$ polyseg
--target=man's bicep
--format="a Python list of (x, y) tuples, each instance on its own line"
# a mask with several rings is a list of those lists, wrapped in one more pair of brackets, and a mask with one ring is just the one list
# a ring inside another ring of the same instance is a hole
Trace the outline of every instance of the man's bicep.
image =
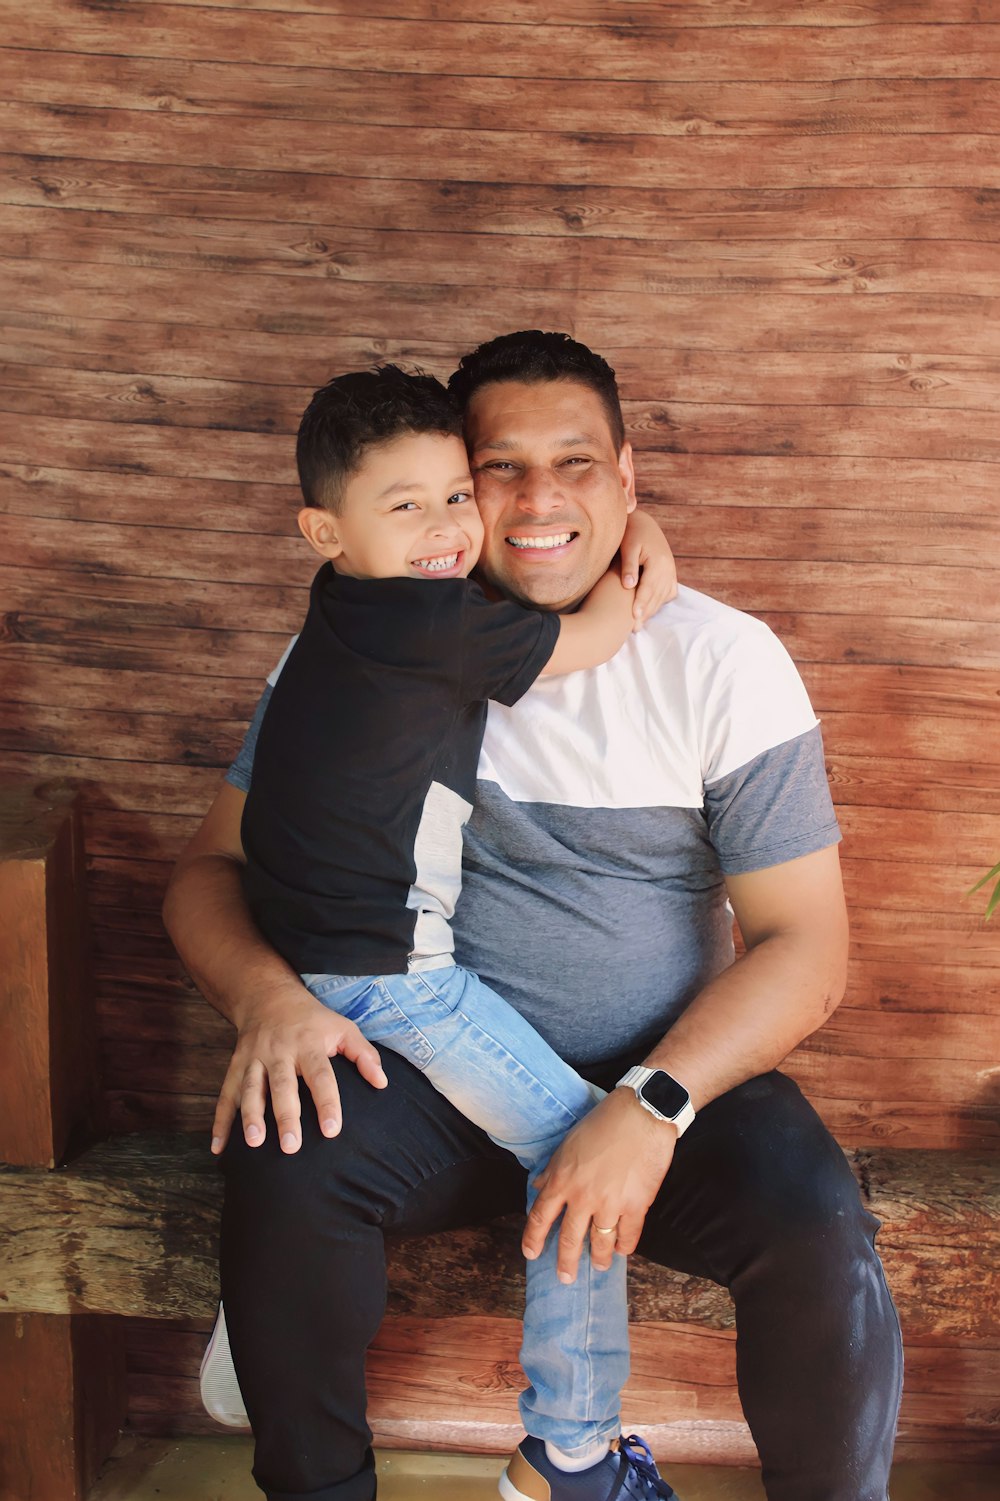
[(222, 855), (244, 865), (245, 859), (241, 836), (242, 813), (246, 800), (246, 793), (225, 780), (198, 829), (180, 856), (178, 866), (208, 855)]
[(837, 844), (765, 869), (726, 877), (727, 891), (745, 943), (748, 949), (768, 938), (782, 934), (803, 934), (829, 950), (847, 952), (847, 917)]

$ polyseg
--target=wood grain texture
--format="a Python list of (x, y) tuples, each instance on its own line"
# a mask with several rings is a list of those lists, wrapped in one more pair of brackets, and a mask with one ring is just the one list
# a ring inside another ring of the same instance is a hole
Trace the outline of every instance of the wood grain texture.
[(58, 36), (60, 49), (93, 54), (130, 54), (177, 59), (206, 57), (249, 65), (268, 64), (299, 65), (318, 56), (336, 56), (340, 67), (441, 76), (536, 77), (571, 79), (660, 81), (664, 73), (683, 80), (877, 78), (995, 78), (1000, 72), (1000, 25), (968, 23), (935, 26), (888, 19), (867, 28), (866, 47), (860, 47), (853, 28), (816, 24), (788, 28), (728, 26), (656, 25), (656, 16), (624, 26), (601, 24), (587, 28), (536, 20), (506, 24), (443, 20), (429, 27), (419, 13), (411, 20), (403, 4), (389, 17), (286, 12), (278, 28), (263, 14), (229, 8), (136, 3), (107, 12), (74, 6), (71, 0), (50, 0), (42, 10), (23, 11), (13, 0), (4, 0), (0, 10), (8, 46), (47, 50)]
[[(89, 1150), (59, 1173), (0, 1168), (0, 1251), (5, 1309), (12, 1313), (109, 1313), (160, 1319), (205, 1318), (217, 1301), (217, 1222), (222, 1179), (202, 1137), (146, 1136), (119, 1137)], [(1000, 1343), (1000, 1246), (994, 1228), (1000, 1208), (1000, 1154), (870, 1150), (849, 1154), (866, 1206), (884, 1223), (879, 1245), (903, 1321), (913, 1335), (957, 1342), (962, 1336)], [(523, 1300), (518, 1221), (508, 1220), (442, 1237), (396, 1240), (389, 1247), (390, 1310), (393, 1315), (432, 1320), (462, 1316), (519, 1317)], [(634, 1323), (680, 1322), (720, 1329), (733, 1327), (728, 1295), (700, 1279), (668, 1271), (636, 1258), (630, 1278), (630, 1313)], [(198, 1037), (185, 1038), (184, 1056), (197, 1050)]]
[(62, 1155), (72, 1135), (92, 1130), (98, 1118), (97, 1087), (89, 936), (85, 906), (83, 840), (78, 799), (63, 781), (54, 781), (47, 787), (0, 783), (0, 1053), (0, 1098), (5, 1102), (0, 1123), (0, 1162), (22, 1167), (51, 1167)]
[[(197, 997), (166, 943), (157, 915), (170, 864), (212, 797), (269, 671), (300, 619), (312, 563), (294, 538), (293, 430), (306, 395), (334, 371), (394, 358), (446, 376), (464, 348), (511, 327), (564, 327), (606, 354), (619, 373), (644, 502), (673, 540), (684, 581), (765, 618), (799, 663), (823, 726), (828, 768), (846, 836), (842, 855), (855, 932), (845, 1004), (788, 1064), (847, 1148), (998, 1151), (1000, 931), (964, 893), (1000, 853), (998, 409), (1000, 405), (1000, 12), (974, 0), (893, 0), (873, 8), (835, 0), (638, 0), (623, 11), (589, 0), (558, 9), (515, 0), (487, 24), (470, 0), (442, 9), (431, 0), (260, 0), (118, 5), (3, 0), (0, 68), (0, 755), (6, 775), (78, 788), (85, 837), (102, 1093), (115, 1129), (207, 1128), (231, 1032)], [(897, 1263), (917, 1322), (952, 1321), (913, 1355), (903, 1443), (918, 1454), (950, 1443), (980, 1455), (991, 1443), (996, 1346), (904, 1259)], [(747, 1453), (728, 1383), (728, 1331), (675, 1343), (683, 1443)], [(436, 1331), (415, 1325), (375, 1359), (379, 1432), (404, 1443), (418, 1418), (405, 1376), (418, 1367), (417, 1396), (435, 1391)], [(475, 1356), (473, 1325), (455, 1325), (437, 1386), (501, 1404), (478, 1429), (510, 1441), (512, 1328), (505, 1322), (479, 1368), (446, 1364)], [(191, 1364), (138, 1375), (132, 1421), (151, 1426), (191, 1407)], [(442, 1389), (436, 1443), (460, 1442), (463, 1417)], [(663, 1320), (712, 1316), (692, 1288)], [(962, 1237), (927, 1249), (963, 1260)], [(663, 1425), (659, 1397), (636, 1410)]]
[(0, 1501), (84, 1501), (98, 1470), (117, 1437), (127, 1410), (126, 1367), (123, 1329), (116, 1320), (83, 1315), (74, 1318), (0, 1313)]
[[(508, 1452), (519, 1440), (516, 1397), (523, 1380), (518, 1362), (519, 1324), (515, 1319), (462, 1316), (439, 1321), (398, 1317), (379, 1334), (368, 1360), (369, 1418), (380, 1446), (434, 1448), (486, 1452)], [(732, 1333), (670, 1323), (646, 1325), (632, 1330), (633, 1367), (623, 1411), (626, 1424), (649, 1434), (660, 1459), (756, 1464), (756, 1454), (734, 1397), (734, 1349)], [(896, 1459), (925, 1459), (944, 1456), (995, 1463), (1000, 1456), (994, 1398), (1000, 1365), (998, 1348), (969, 1348), (911, 1338)], [(197, 1370), (211, 1324), (203, 1320), (174, 1325), (138, 1320), (127, 1327), (128, 1353), (132, 1376), (129, 1426), (139, 1432), (180, 1434), (219, 1432), (200, 1407)]]

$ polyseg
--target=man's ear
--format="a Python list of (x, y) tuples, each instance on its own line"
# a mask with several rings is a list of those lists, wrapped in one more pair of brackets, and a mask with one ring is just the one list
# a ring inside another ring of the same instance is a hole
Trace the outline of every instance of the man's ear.
[(620, 479), (628, 501), (627, 510), (630, 513), (636, 509), (637, 499), (632, 449), (631, 443), (626, 441), (621, 450), (618, 463)]
[(298, 511), (297, 522), (303, 537), (317, 553), (328, 559), (335, 559), (343, 553), (343, 547), (339, 535), (338, 518), (328, 510), (315, 507), (304, 507)]

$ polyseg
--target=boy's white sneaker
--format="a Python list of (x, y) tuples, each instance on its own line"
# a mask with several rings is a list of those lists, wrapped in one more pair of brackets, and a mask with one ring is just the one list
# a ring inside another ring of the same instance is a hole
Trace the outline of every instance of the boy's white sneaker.
[(202, 1403), (207, 1413), (217, 1422), (227, 1427), (249, 1431), (249, 1422), (232, 1359), (223, 1305), (220, 1303), (216, 1322), (200, 1368), (200, 1388)]

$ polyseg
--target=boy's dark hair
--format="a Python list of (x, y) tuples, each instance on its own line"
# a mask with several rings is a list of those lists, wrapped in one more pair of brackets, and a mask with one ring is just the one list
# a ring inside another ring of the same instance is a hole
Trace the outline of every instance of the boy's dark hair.
[(438, 380), (425, 374), (410, 374), (390, 364), (363, 371), (351, 372), (337, 377), (315, 392), (301, 419), (297, 437), (296, 456), (301, 490), (306, 505), (338, 512), (347, 482), (359, 468), (367, 449), (408, 433), (462, 436), (461, 415), (453, 398)]
[(565, 333), (531, 330), (511, 333), (494, 338), (463, 357), (448, 383), (449, 390), (464, 411), (475, 391), (489, 383), (508, 381), (532, 383), (572, 379), (591, 388), (602, 400), (617, 452), (625, 443), (625, 429), (614, 370), (604, 359)]

